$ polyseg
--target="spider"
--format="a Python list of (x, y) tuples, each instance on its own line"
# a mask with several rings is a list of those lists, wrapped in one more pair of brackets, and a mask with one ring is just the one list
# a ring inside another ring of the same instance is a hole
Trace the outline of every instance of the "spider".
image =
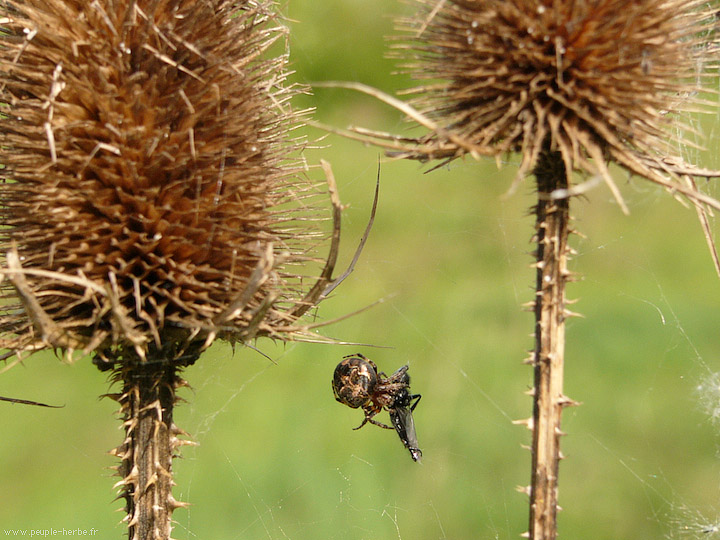
[[(404, 445), (409, 450), (413, 460), (420, 461), (422, 454), (418, 446), (412, 413), (422, 396), (418, 394), (410, 394), (409, 389), (410, 379), (407, 365), (401, 367), (388, 378), (383, 372), (378, 372), (377, 367), (371, 360), (359, 353), (345, 356), (335, 369), (332, 385), (335, 400), (352, 408), (362, 408), (365, 414), (363, 421), (355, 430), (362, 428), (367, 422), (386, 429), (395, 429)], [(393, 426), (389, 426), (373, 419), (383, 408), (388, 410)]]

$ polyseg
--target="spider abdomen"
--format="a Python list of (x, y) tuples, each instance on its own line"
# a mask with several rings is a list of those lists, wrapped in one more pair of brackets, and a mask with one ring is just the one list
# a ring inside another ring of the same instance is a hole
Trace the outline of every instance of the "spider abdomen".
[(361, 407), (368, 403), (371, 399), (378, 381), (376, 368), (373, 363), (364, 357), (353, 355), (345, 358), (336, 367), (332, 383), (333, 392), (337, 401), (353, 408)]

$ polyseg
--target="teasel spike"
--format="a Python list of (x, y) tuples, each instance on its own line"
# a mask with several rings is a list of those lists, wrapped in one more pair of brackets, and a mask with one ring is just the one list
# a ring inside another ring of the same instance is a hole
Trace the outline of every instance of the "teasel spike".
[[(228, 2), (224, 0), (8, 0), (2, 4), (0, 28), (0, 133), (2, 182), (0, 186), (0, 279), (0, 345), (18, 357), (51, 348), (70, 360), (87, 354), (121, 389), (109, 395), (118, 402), (125, 438), (112, 453), (120, 460), (118, 490), (125, 501), (130, 540), (169, 539), (173, 511), (182, 505), (172, 497), (172, 459), (187, 437), (172, 421), (178, 390), (187, 384), (181, 376), (217, 338), (242, 345), (262, 336), (277, 340), (318, 339), (300, 317), (319, 303), (333, 278), (339, 243), (340, 201), (329, 164), (322, 163), (330, 195), (333, 228), (327, 261), (317, 254), (322, 239), (327, 237), (320, 224), (326, 192), (305, 177), (304, 140), (290, 135), (303, 122), (288, 101), (303, 88), (287, 84), (286, 53), (269, 57), (288, 33), (271, 0)], [(315, 286), (308, 284), (316, 266), (322, 269)]]

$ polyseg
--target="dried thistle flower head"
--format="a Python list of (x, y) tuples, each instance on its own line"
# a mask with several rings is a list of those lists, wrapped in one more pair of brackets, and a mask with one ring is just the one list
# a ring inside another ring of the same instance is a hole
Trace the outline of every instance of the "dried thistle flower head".
[(18, 0), (4, 3), (0, 49), (0, 160), (4, 181), (0, 186), (0, 251), (7, 254), (0, 326), (2, 346), (16, 352), (45, 348), (78, 349), (115, 359), (129, 349), (142, 359), (151, 349), (173, 358), (208, 344), (215, 336), (244, 341), (261, 334), (287, 339), (297, 317), (318, 298), (314, 291), (309, 298), (295, 266), (309, 260), (317, 231), (311, 224), (318, 216), (311, 190), (301, 176), (300, 143), (288, 135), (298, 120), (286, 101), (296, 92), (285, 85), (285, 56), (265, 60), (264, 52), (286, 32), (272, 13), (270, 1), (179, 0), (153, 1)]
[[(498, 156), (507, 152), (521, 152), (522, 160), (518, 178), (532, 171), (543, 148), (560, 152), (568, 175), (575, 171), (602, 175), (611, 184), (604, 160), (611, 159), (635, 173), (667, 186), (671, 183), (665, 173), (706, 173), (683, 164), (675, 155), (679, 135), (669, 132), (678, 119), (672, 112), (695, 105), (694, 97), (702, 78), (697, 66), (707, 53), (702, 36), (714, 19), (705, 2), (693, 0), (603, 0), (597, 1), (545, 0), (416, 0), (420, 13), (401, 22), (406, 41), (398, 46), (410, 75), (419, 80), (432, 81), (409, 92), (418, 95), (413, 102), (434, 132), (402, 155), (416, 159), (455, 158), (467, 153)], [(693, 191), (674, 181), (670, 186), (686, 193)]]

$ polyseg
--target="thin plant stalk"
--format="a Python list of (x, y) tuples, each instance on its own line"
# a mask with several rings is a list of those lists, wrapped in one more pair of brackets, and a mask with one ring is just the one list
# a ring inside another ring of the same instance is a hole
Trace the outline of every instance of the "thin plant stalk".
[(119, 402), (126, 436), (122, 444), (111, 453), (121, 460), (117, 470), (122, 479), (117, 485), (126, 503), (125, 508), (129, 540), (150, 540), (170, 538), (173, 510), (187, 505), (174, 499), (172, 493), (173, 481), (172, 462), (178, 447), (192, 443), (177, 436), (184, 434), (173, 422), (173, 411), (176, 400), (176, 390), (186, 384), (179, 374), (179, 367), (168, 361), (139, 360), (131, 365), (127, 364), (114, 372), (114, 377), (122, 386), (122, 392), (114, 397)]
[(533, 413), (529, 426), (532, 430), (532, 462), (530, 496), (529, 538), (536, 540), (551, 540), (557, 536), (557, 514), (558, 474), (560, 458), (561, 414), (564, 406), (571, 403), (563, 394), (563, 377), (565, 338), (566, 298), (565, 290), (569, 275), (568, 269), (569, 201), (568, 196), (554, 197), (559, 191), (566, 192), (568, 185), (565, 167), (560, 153), (546, 150), (541, 153), (535, 169), (539, 201), (535, 207), (536, 223), (536, 288), (534, 305), (535, 323), (535, 346), (531, 362), (534, 368)]

